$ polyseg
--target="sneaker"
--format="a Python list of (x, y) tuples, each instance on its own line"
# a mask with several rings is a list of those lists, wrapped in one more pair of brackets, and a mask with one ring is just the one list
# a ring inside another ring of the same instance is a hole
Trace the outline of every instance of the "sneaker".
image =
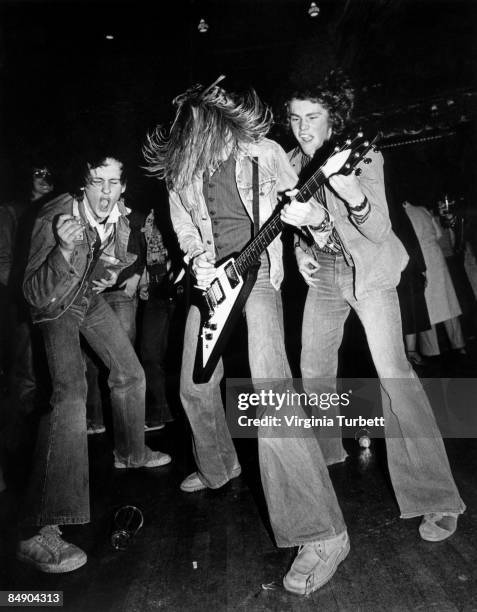
[(298, 553), (290, 569), (282, 581), (286, 590), (301, 595), (307, 595), (317, 590), (329, 581), (336, 571), (339, 564), (345, 559), (349, 552), (350, 546), (348, 535), (346, 531), (329, 540), (310, 542), (300, 546)]
[(145, 423), (145, 431), (155, 431), (163, 429), (165, 426), (165, 424), (163, 423), (155, 424), (151, 424)]
[(155, 468), (163, 466), (169, 464), (171, 461), (171, 456), (165, 453), (158, 451), (149, 451), (147, 460), (144, 464), (137, 466), (129, 466), (123, 461), (115, 457), (114, 467), (118, 469), (137, 468)]
[[(190, 493), (209, 488), (208, 486), (203, 483), (199, 476), (198, 472), (194, 472), (184, 479), (180, 486), (180, 488), (182, 491)], [(240, 465), (233, 469), (230, 478), (231, 479), (238, 477), (241, 473), (241, 469)]]
[(93, 423), (87, 425), (87, 433), (88, 435), (101, 434), (105, 432), (106, 430), (104, 425), (98, 424), (91, 424)]
[(422, 539), (432, 542), (437, 542), (445, 540), (455, 533), (457, 526), (458, 513), (430, 513), (423, 516), (421, 523), (419, 527), (419, 532)]
[(29, 539), (20, 541), (17, 549), (16, 558), (34, 566), (41, 571), (48, 573), (65, 573), (75, 570), (84, 565), (87, 561), (87, 556), (85, 552), (76, 546), (61, 539), (61, 532), (58, 526), (54, 525), (50, 525), (41, 528), (38, 534)]

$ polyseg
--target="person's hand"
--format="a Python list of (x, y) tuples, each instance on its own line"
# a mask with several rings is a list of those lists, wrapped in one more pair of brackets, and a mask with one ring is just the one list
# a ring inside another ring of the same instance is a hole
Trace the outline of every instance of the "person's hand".
[(284, 223), (298, 227), (306, 225), (320, 225), (325, 217), (325, 212), (321, 207), (314, 204), (312, 200), (302, 203), (292, 198), (298, 193), (298, 190), (287, 191), (286, 194), (292, 200), (284, 206), (280, 214), (281, 219)]
[(304, 251), (299, 246), (295, 248), (295, 253), (297, 261), (299, 271), (303, 277), (307, 285), (311, 287), (316, 287), (320, 279), (313, 278), (313, 274), (321, 267), (316, 260), (310, 255)]
[(149, 299), (149, 285), (144, 283), (139, 285), (139, 297), (141, 300), (146, 301)]
[(128, 297), (133, 298), (136, 294), (140, 278), (139, 274), (134, 274), (118, 286), (124, 289), (124, 291)]
[(109, 274), (109, 279), (104, 278), (100, 280), (92, 281), (93, 287), (92, 291), (98, 294), (111, 287), (115, 285), (118, 277), (118, 273), (111, 270), (106, 270)]
[(349, 174), (351, 175), (344, 175), (340, 174), (332, 175), (329, 179), (329, 185), (338, 195), (341, 198), (352, 207), (356, 207), (363, 203), (365, 197), (362, 191), (358, 179), (354, 173)]
[(56, 234), (60, 248), (66, 253), (64, 254), (70, 253), (74, 250), (76, 241), (81, 240), (83, 235), (84, 227), (79, 217), (75, 217), (72, 215), (66, 214), (62, 214), (58, 216), (55, 226)]
[(196, 279), (196, 287), (203, 290), (209, 286), (215, 276), (215, 257), (208, 251), (194, 257), (192, 261), (192, 272)]

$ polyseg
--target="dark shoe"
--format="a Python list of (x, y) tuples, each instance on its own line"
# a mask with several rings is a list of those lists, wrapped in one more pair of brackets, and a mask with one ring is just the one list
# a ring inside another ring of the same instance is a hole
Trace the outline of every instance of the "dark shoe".
[(346, 531), (331, 539), (314, 542), (310, 542), (300, 546), (299, 551), (290, 569), (282, 581), (285, 589), (296, 594), (306, 595), (315, 591), (328, 582), (336, 571), (338, 566), (348, 555), (350, 548), (349, 538)]
[(31, 538), (19, 542), (16, 554), (16, 558), (32, 565), (41, 571), (48, 573), (65, 573), (75, 570), (84, 565), (87, 561), (87, 557), (86, 553), (76, 546), (61, 539), (61, 532), (58, 526), (50, 525), (40, 529), (39, 533)]
[[(180, 490), (190, 493), (209, 488), (202, 481), (199, 476), (198, 472), (194, 472), (184, 479), (180, 486)], [(238, 466), (233, 469), (231, 474), (230, 479), (237, 478), (241, 473), (241, 468), (242, 467)]]
[(419, 529), (419, 532), (422, 539), (432, 542), (438, 542), (447, 539), (455, 533), (457, 526), (458, 513), (431, 513), (423, 516)]
[(165, 453), (158, 451), (149, 451), (148, 458), (144, 464), (137, 466), (130, 466), (125, 462), (115, 457), (114, 467), (118, 469), (139, 468), (155, 468), (163, 466), (169, 464), (171, 461), (171, 456)]

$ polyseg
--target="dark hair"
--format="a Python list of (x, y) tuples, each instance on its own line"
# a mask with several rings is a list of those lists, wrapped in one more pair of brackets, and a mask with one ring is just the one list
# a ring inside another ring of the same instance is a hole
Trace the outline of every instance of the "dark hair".
[(112, 159), (121, 164), (121, 182), (123, 185), (127, 182), (129, 163), (127, 154), (119, 147), (112, 145), (99, 143), (98, 145), (89, 146), (79, 157), (73, 164), (71, 171), (71, 182), (72, 186), (71, 193), (79, 198), (83, 189), (86, 185), (90, 176), (91, 170), (106, 165), (107, 159)]
[(14, 189), (16, 198), (22, 200), (30, 197), (33, 184), (33, 172), (37, 169), (47, 169), (52, 175), (52, 183), (56, 188), (58, 184), (58, 169), (52, 155), (40, 151), (34, 150), (27, 153), (24, 157), (18, 164), (14, 173)]
[(354, 103), (354, 90), (348, 77), (342, 71), (331, 71), (321, 82), (313, 86), (299, 89), (297, 89), (288, 95), (284, 105), (284, 115), (281, 120), (289, 128), (290, 104), (293, 99), (301, 100), (307, 100), (321, 104), (328, 112), (332, 129), (335, 134), (341, 134), (350, 121)]

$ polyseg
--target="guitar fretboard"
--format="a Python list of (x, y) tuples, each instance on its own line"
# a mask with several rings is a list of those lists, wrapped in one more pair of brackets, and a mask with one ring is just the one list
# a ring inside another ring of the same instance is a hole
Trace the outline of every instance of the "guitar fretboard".
[[(280, 217), (280, 210), (268, 220), (255, 237), (245, 248), (235, 260), (235, 264), (238, 271), (242, 276), (247, 271), (249, 267), (257, 261), (262, 253), (267, 247), (280, 233), (283, 229), (284, 225)], [(305, 202), (309, 200), (324, 183), (326, 178), (320, 168), (301, 186), (294, 199), (300, 202)]]

